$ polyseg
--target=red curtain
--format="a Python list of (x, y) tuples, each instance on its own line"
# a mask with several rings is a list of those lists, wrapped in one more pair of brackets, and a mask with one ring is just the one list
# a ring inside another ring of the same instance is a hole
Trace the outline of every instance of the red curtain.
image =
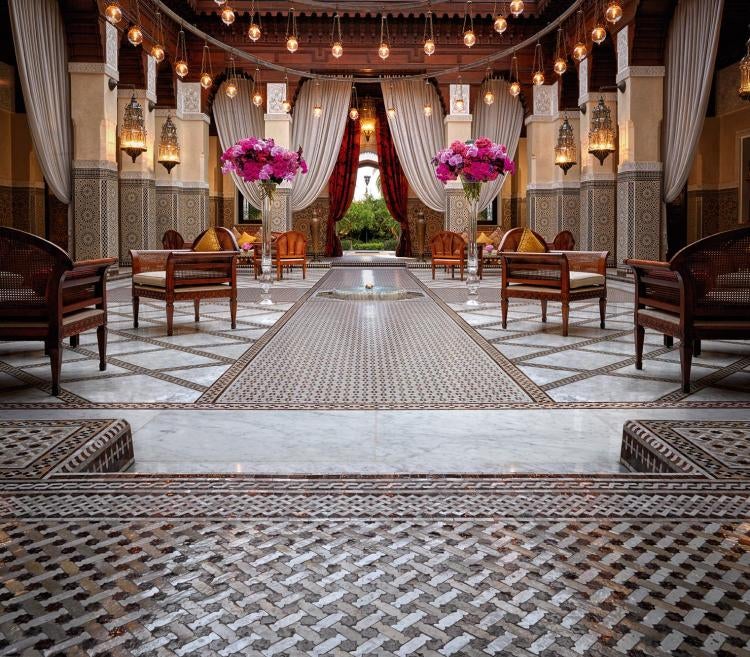
[(330, 177), (328, 185), (329, 193), (329, 211), (326, 234), (325, 255), (337, 257), (342, 255), (341, 243), (336, 233), (336, 223), (342, 219), (351, 204), (354, 194), (359, 163), (360, 143), (360, 126), (359, 121), (353, 121), (347, 118), (343, 139), (336, 164)]
[(385, 112), (383, 108), (379, 107), (377, 113), (377, 142), (381, 187), (386, 207), (395, 220), (401, 225), (401, 237), (396, 250), (396, 256), (407, 257), (412, 256), (411, 242), (408, 221), (408, 183), (398, 159)]

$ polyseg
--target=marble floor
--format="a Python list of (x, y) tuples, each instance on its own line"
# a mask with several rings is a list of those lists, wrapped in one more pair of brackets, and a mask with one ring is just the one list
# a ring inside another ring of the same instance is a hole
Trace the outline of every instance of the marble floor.
[[(424, 299), (386, 302), (391, 305), (429, 306), (438, 324), (472, 354), (443, 397), (434, 395), (444, 383), (441, 373), (427, 370), (418, 348), (419, 333), (393, 337), (385, 324), (384, 350), (363, 350), (359, 362), (339, 364), (350, 388), (339, 393), (302, 386), (297, 397), (277, 399), (273, 386), (285, 380), (271, 375), (273, 347), (281, 344), (300, 373), (325, 366), (329, 375), (339, 366), (303, 343), (310, 310), (323, 304), (344, 308), (359, 303), (360, 321), (381, 320), (384, 306), (367, 302), (321, 301), (314, 296), (339, 269), (311, 268), (305, 281), (296, 269), (273, 287), (274, 307), (259, 306), (259, 286), (247, 272), (242, 272), (237, 330), (230, 330), (227, 304), (203, 304), (199, 325), (192, 322), (192, 306), (178, 306), (175, 336), (167, 337), (162, 303), (142, 302), (140, 328), (133, 330), (128, 279), (110, 283), (108, 370), (100, 373), (96, 367), (94, 334), (84, 335), (78, 348), (65, 350), (61, 397), (49, 396), (49, 367), (38, 343), (0, 343), (0, 417), (5, 418), (124, 418), (133, 426), (136, 472), (365, 473), (407, 473), (618, 472), (622, 426), (628, 419), (746, 419), (750, 411), (750, 343), (708, 342), (694, 364), (692, 390), (687, 396), (680, 391), (677, 348), (665, 348), (659, 335), (648, 334), (644, 370), (633, 369), (631, 286), (625, 281), (610, 280), (606, 330), (599, 329), (596, 304), (583, 303), (572, 306), (570, 336), (560, 336), (559, 309), (551, 305), (548, 324), (541, 324), (537, 303), (513, 303), (507, 330), (500, 327), (497, 272), (489, 272), (482, 283), (480, 308), (466, 308), (464, 284), (440, 271), (434, 282), (426, 268), (401, 269), (401, 283), (424, 294)], [(399, 380), (409, 384), (382, 397), (348, 404), (352, 391), (360, 393), (376, 374), (388, 373), (387, 358), (399, 357)], [(346, 271), (392, 277), (393, 268), (356, 269), (350, 261)], [(504, 376), (524, 394), (506, 394), (492, 388)], [(244, 373), (245, 382), (229, 395), (235, 371)], [(421, 328), (427, 340), (437, 332)]]

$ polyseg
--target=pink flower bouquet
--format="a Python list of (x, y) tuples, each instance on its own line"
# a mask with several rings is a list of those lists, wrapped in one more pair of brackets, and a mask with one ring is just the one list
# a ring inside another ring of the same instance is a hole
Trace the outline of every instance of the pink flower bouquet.
[(486, 137), (481, 137), (473, 141), (465, 142), (455, 141), (447, 148), (440, 150), (433, 159), (432, 163), (436, 168), (436, 176), (443, 183), (456, 180), (460, 178), (467, 198), (474, 201), (478, 199), (482, 183), (495, 180), (499, 176), (505, 174), (511, 174), (516, 170), (513, 160), (509, 157), (505, 146), (496, 144)]
[(271, 198), (278, 184), (284, 181), (291, 181), (300, 172), (304, 174), (307, 170), (307, 165), (302, 156), (302, 147), (295, 151), (291, 151), (275, 144), (273, 139), (262, 139), (255, 137), (249, 137), (241, 140), (226, 150), (221, 157), (222, 173), (236, 172), (245, 182), (259, 182), (264, 194)]

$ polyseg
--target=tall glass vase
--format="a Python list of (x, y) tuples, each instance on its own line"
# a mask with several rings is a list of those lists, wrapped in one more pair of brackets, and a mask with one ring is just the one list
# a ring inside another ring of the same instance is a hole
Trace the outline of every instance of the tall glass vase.
[(261, 213), (262, 225), (261, 279), (261, 286), (262, 292), (260, 305), (274, 305), (271, 295), (271, 290), (273, 283), (271, 220), (271, 209), (272, 191), (268, 189), (262, 189), (262, 204)]
[(467, 295), (467, 306), (480, 306), (478, 298), (479, 288), (479, 278), (478, 274), (480, 253), (478, 253), (477, 236), (478, 209), (479, 203), (478, 192), (470, 195), (467, 193), (466, 197), (469, 215), (468, 220), (467, 269), (466, 279)]

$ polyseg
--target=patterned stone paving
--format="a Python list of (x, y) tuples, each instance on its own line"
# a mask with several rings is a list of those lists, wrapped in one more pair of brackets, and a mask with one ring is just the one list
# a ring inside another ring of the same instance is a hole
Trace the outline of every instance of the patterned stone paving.
[(653, 421), (633, 421), (626, 424), (623, 435), (622, 460), (635, 471), (688, 473), (720, 478), (742, 477), (750, 479), (750, 422), (732, 421)]
[(371, 270), (335, 268), (316, 287), (316, 294), (310, 297), (261, 350), (251, 352), (227, 372), (199, 401), (225, 403), (248, 403), (265, 408), (463, 408), (486, 407), (501, 402), (547, 401), (548, 397), (474, 331), (466, 331), (460, 322), (429, 297), (394, 301), (368, 301), (346, 302), (321, 297), (321, 291), (360, 288), (366, 275), (371, 277), (376, 287), (419, 290), (419, 283), (403, 267)]
[(63, 473), (94, 472), (115, 472), (126, 469), (133, 463), (133, 446), (130, 426), (123, 420), (26, 420), (0, 420), (0, 476), (10, 478), (18, 477), (36, 479)]

